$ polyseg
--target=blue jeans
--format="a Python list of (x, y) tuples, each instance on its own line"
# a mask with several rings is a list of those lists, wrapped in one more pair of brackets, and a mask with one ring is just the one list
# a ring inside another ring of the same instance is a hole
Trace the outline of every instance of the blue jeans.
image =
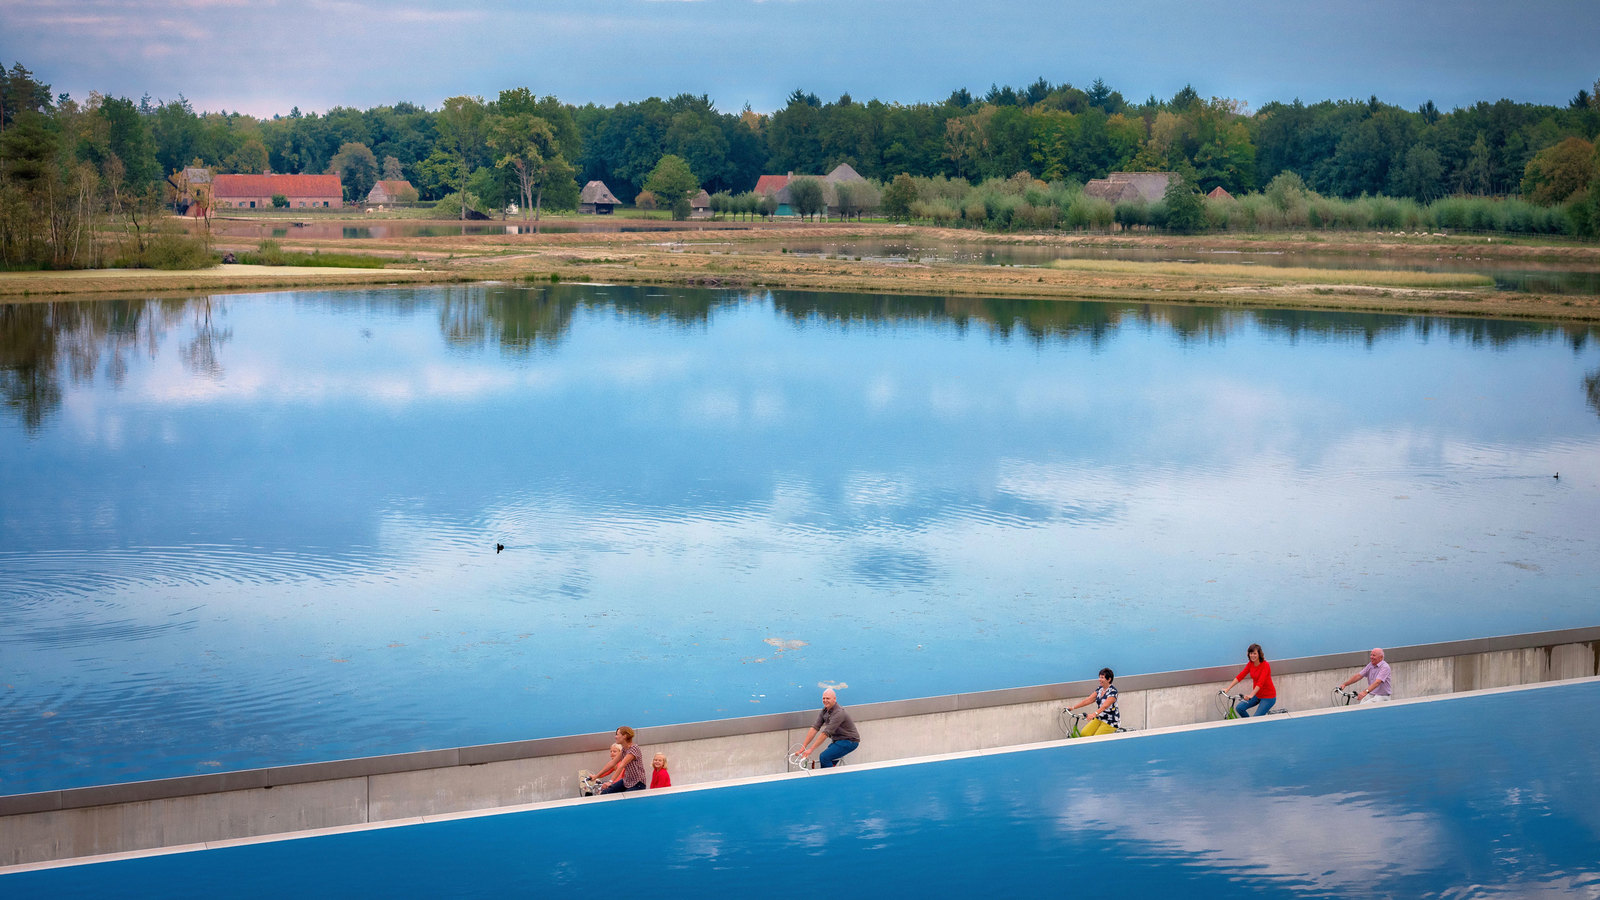
[(818, 757), (820, 768), (829, 768), (837, 765), (841, 758), (859, 747), (859, 741), (841, 740), (834, 740)]
[(643, 782), (636, 785), (629, 786), (618, 780), (601, 790), (600, 794), (609, 794), (618, 793), (636, 790), (644, 790), (647, 785)]
[(1256, 715), (1263, 716), (1267, 714), (1275, 704), (1277, 698), (1264, 698), (1256, 697), (1239, 702), (1234, 708), (1240, 717), (1250, 717), (1249, 710), (1259, 704), (1260, 708)]

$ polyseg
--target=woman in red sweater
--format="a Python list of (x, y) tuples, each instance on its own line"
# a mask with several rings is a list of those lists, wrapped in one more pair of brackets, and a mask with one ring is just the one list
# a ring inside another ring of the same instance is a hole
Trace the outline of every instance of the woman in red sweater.
[(1277, 695), (1271, 676), (1270, 664), (1266, 661), (1261, 646), (1253, 642), (1247, 649), (1248, 663), (1236, 676), (1225, 692), (1229, 692), (1244, 679), (1249, 678), (1252, 682), (1252, 688), (1245, 698), (1236, 705), (1235, 709), (1240, 717), (1250, 717), (1249, 710), (1259, 705), (1257, 716), (1266, 715), (1275, 704)]

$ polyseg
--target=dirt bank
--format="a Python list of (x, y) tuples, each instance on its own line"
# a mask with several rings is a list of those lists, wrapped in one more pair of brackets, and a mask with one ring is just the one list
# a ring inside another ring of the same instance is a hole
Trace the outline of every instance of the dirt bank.
[[(1327, 234), (1255, 236), (1081, 235), (989, 235), (980, 232), (870, 223), (758, 224), (755, 228), (690, 222), (673, 231), (463, 235), (374, 239), (279, 239), (285, 249), (355, 252), (392, 257), (405, 268), (374, 270), (224, 266), (197, 272), (116, 271), (0, 274), (0, 299), (13, 300), (169, 292), (278, 290), (284, 288), (526, 279), (664, 284), (736, 289), (778, 288), (875, 293), (1186, 303), (1600, 321), (1600, 296), (1514, 293), (1487, 288), (1417, 288), (1361, 283), (1362, 257), (1404, 256), (1544, 263), (1600, 271), (1600, 246), (1436, 235)], [(1094, 246), (1194, 252), (1236, 250), (1337, 254), (1350, 257), (1348, 269), (1329, 269), (1326, 283), (1276, 278), (1266, 266), (1244, 274), (1219, 274), (1221, 267), (1195, 272), (1172, 271), (1170, 264), (1123, 264), (1115, 271), (1069, 268), (945, 264), (800, 256), (780, 252), (785, 242), (887, 241), (968, 246)], [(223, 237), (221, 249), (254, 249)]]

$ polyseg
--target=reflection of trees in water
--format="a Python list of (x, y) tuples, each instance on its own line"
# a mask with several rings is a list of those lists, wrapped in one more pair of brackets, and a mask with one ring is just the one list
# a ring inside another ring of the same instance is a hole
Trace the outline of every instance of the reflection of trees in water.
[(180, 351), (186, 368), (192, 373), (209, 378), (219, 378), (223, 371), (218, 351), (232, 336), (232, 328), (220, 329), (214, 325), (210, 297), (196, 302), (195, 315), (195, 330), (192, 338), (181, 346)]
[(1600, 416), (1600, 370), (1596, 370), (1585, 377), (1584, 384), (1587, 401), (1596, 414)]
[(192, 358), (210, 367), (192, 369), (202, 374), (221, 372), (216, 350), (232, 333), (213, 329), (210, 323), (211, 299), (193, 299), (50, 302), (0, 305), (0, 398), (30, 432), (37, 431), (62, 404), (64, 383), (89, 384), (102, 372), (113, 386), (120, 386), (128, 375), (133, 354), (143, 352), (154, 358), (162, 341), (173, 328), (183, 323), (190, 308), (204, 308), (204, 322), (197, 317), (197, 338), (184, 348), (186, 363)]
[(1301, 338), (1359, 340), (1371, 345), (1383, 338), (1413, 332), (1422, 336), (1439, 335), (1491, 346), (1506, 346), (1533, 337), (1562, 337), (1576, 352), (1597, 336), (1595, 326), (1486, 319), (1416, 317), (1381, 313), (1350, 313), (1307, 310), (1241, 310), (1218, 306), (1062, 300), (1017, 300), (786, 292), (772, 297), (779, 312), (797, 323), (812, 319), (842, 323), (877, 324), (891, 322), (953, 323), (962, 329), (978, 323), (1004, 339), (1020, 334), (1040, 343), (1052, 340), (1083, 341), (1094, 347), (1111, 337), (1120, 326), (1137, 325), (1147, 329), (1168, 328), (1183, 342), (1207, 342), (1223, 339), (1240, 329), (1256, 329), (1295, 340)]
[(546, 296), (541, 288), (496, 287), (446, 288), (438, 301), (438, 313), (441, 331), (448, 344), (462, 348), (475, 348), (490, 344), (515, 352), (526, 352), (541, 346), (554, 346), (569, 328), (576, 303), (565, 299)]
[(641, 316), (649, 320), (682, 324), (706, 324), (713, 308), (728, 301), (709, 291), (611, 285), (600, 287), (552, 284), (527, 286), (499, 285), (443, 289), (436, 295), (441, 332), (449, 344), (465, 349), (491, 345), (519, 353), (556, 345), (567, 333), (578, 309), (604, 310), (611, 309), (623, 314)]
[[(517, 355), (555, 346), (567, 335), (580, 308), (703, 329), (717, 310), (754, 302), (769, 303), (779, 315), (798, 325), (811, 322), (870, 327), (899, 323), (985, 329), (1000, 338), (1099, 346), (1115, 338), (1120, 329), (1169, 330), (1184, 343), (1209, 343), (1246, 328), (1293, 339), (1375, 342), (1410, 334), (1426, 339), (1435, 336), (1494, 347), (1509, 346), (1523, 340), (1562, 339), (1577, 353), (1596, 336), (1595, 326), (1498, 320), (1290, 310), (1241, 310), (1224, 307), (1062, 300), (1025, 300), (832, 293), (737, 291), (617, 285), (506, 284), (305, 294), (303, 302), (335, 311), (361, 310), (404, 318), (433, 306), (446, 343), (460, 349), (498, 348)], [(31, 431), (39, 428), (62, 402), (64, 379), (89, 383), (101, 370), (114, 386), (127, 377), (131, 355), (142, 350), (154, 356), (164, 335), (192, 318), (193, 334), (179, 347), (186, 370), (211, 379), (223, 374), (221, 350), (233, 338), (232, 329), (217, 327), (211, 298), (41, 303), (0, 305), (0, 399)], [(1598, 372), (1584, 380), (1589, 401), (1600, 414)]]

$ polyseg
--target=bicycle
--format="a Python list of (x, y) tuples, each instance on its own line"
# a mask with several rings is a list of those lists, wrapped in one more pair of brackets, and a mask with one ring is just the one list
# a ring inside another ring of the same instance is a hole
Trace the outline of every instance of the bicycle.
[[(796, 771), (817, 770), (822, 767), (819, 759), (820, 754), (804, 757), (799, 754), (804, 748), (802, 744), (796, 743), (791, 748), (786, 758), (789, 771)], [(834, 767), (842, 766), (844, 762), (843, 757), (834, 763)]]
[(1087, 716), (1083, 713), (1075, 712), (1069, 708), (1063, 707), (1059, 716), (1059, 724), (1065, 737), (1069, 739), (1082, 738), (1081, 727)]
[(1224, 721), (1237, 719), (1241, 718), (1236, 707), (1238, 703), (1242, 702), (1247, 698), (1242, 694), (1230, 694), (1223, 690), (1218, 690), (1218, 702), (1222, 709), (1222, 717)]
[(1333, 689), (1333, 698), (1331, 704), (1334, 708), (1344, 707), (1350, 705), (1358, 694), (1355, 690), (1350, 690), (1337, 687)]
[[(1084, 737), (1081, 730), (1082, 726), (1089, 717), (1084, 713), (1075, 712), (1069, 708), (1062, 708), (1059, 715), (1059, 725), (1066, 738), (1073, 739)], [(1120, 725), (1112, 726), (1115, 733), (1126, 733), (1134, 730)]]

